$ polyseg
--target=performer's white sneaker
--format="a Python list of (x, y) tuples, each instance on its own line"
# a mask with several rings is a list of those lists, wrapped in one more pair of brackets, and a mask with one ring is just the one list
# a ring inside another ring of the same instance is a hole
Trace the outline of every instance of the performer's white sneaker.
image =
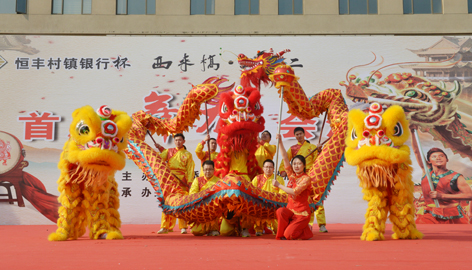
[(181, 234), (187, 234), (187, 230), (184, 228), (181, 229)]
[(156, 233), (161, 234), (168, 234), (169, 230), (164, 228), (162, 228)]
[(211, 231), (206, 235), (209, 236), (219, 236), (220, 234), (218, 231), (214, 230), (215, 231)]
[(244, 228), (245, 229), (242, 229), (241, 233), (241, 237), (250, 237), (250, 233), (249, 233), (248, 229)]
[(321, 225), (319, 228), (319, 232), (325, 233), (329, 232), (328, 231), (325, 226), (326, 225)]

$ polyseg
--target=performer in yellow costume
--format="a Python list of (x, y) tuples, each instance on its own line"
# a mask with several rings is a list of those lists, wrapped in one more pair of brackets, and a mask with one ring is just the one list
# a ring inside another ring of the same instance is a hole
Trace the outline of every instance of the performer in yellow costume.
[[(195, 165), (191, 153), (184, 148), (185, 138), (181, 132), (174, 135), (174, 140), (175, 148), (166, 149), (157, 143), (155, 145), (161, 153), (160, 157), (167, 162), (167, 165), (174, 176), (180, 180), (180, 184), (184, 190), (188, 190), (192, 183), (194, 176), (194, 169)], [(173, 230), (177, 219), (173, 216), (162, 213), (161, 224), (161, 229), (157, 232), (160, 234), (165, 234)], [(179, 219), (179, 227), (182, 234), (187, 234), (187, 224), (185, 220)]]
[[(297, 144), (292, 146), (287, 152), (289, 161), (296, 155), (301, 155), (305, 157), (306, 163), (306, 168), (311, 168), (318, 155), (318, 151), (313, 151), (318, 147), (309, 143), (305, 138), (305, 131), (302, 127), (298, 127), (294, 129), (294, 134), (298, 142)], [(323, 205), (320, 205), (312, 216), (310, 221), (310, 225), (313, 225), (314, 221), (314, 217), (316, 217), (319, 228), (319, 231), (324, 233), (328, 232), (326, 228), (326, 221), (324, 207)], [(282, 159), (279, 169), (280, 174), (283, 178), (287, 175), (284, 168), (284, 163)]]
[[(208, 160), (203, 162), (202, 169), (203, 167), (202, 173), (200, 173), (204, 175), (194, 179), (189, 194), (194, 194), (211, 188), (214, 184), (221, 179), (214, 175), (215, 170), (213, 161)], [(209, 236), (219, 236), (219, 219), (211, 221), (209, 225), (205, 224), (195, 224), (192, 228), (192, 233), (196, 236), (201, 236), (206, 234)]]
[(262, 168), (264, 163), (267, 159), (273, 160), (273, 158), (276, 152), (276, 146), (274, 145), (270, 145), (271, 136), (270, 132), (266, 130), (266, 131), (262, 132), (262, 133), (259, 140), (259, 147), (256, 152), (255, 155), (259, 166)]
[[(284, 191), (272, 185), (272, 181), (274, 177), (274, 173), (275, 163), (270, 159), (268, 159), (263, 162), (263, 166), (262, 166), (264, 173), (257, 176), (252, 180), (252, 185), (261, 189), (269, 192), (285, 194)], [(255, 226), (256, 236), (261, 236), (263, 233), (264, 227), (269, 227), (275, 234), (277, 230), (277, 219), (271, 220), (257, 220)], [(283, 178), (277, 175), (277, 180), (280, 184), (285, 185)]]
[[(197, 156), (200, 160), (202, 165), (200, 171), (199, 176), (203, 176), (204, 175), (203, 170), (203, 163), (208, 160), (215, 160), (218, 154), (218, 152), (216, 152), (217, 146), (217, 144), (216, 139), (212, 138), (211, 139), (209, 135), (207, 135), (203, 141), (198, 144), (196, 149), (195, 152)], [(208, 151), (204, 151), (204, 149), (208, 144), (209, 140), (209, 144), (210, 152), (211, 154), (209, 159)]]

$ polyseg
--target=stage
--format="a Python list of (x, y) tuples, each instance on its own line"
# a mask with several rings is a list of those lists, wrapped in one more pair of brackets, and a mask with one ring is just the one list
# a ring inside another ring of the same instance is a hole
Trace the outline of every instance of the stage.
[(366, 242), (360, 240), (362, 224), (328, 224), (329, 233), (316, 232), (312, 240), (302, 241), (277, 241), (273, 235), (246, 238), (234, 237), (196, 237), (191, 234), (181, 235), (177, 226), (171, 234), (157, 235), (159, 225), (123, 225), (122, 230), (125, 240), (90, 240), (84, 236), (75, 241), (55, 242), (47, 241), (47, 235), (57, 228), (53, 225), (36, 225), (0, 226), (1, 245), (0, 250), (0, 269), (168, 269), (288, 269), (292, 270), (311, 269), (372, 269), (376, 268), (389, 269), (470, 269), (472, 261), (472, 227), (468, 225), (417, 225), (425, 235), (424, 240), (391, 240), (391, 225), (387, 225), (386, 241)]

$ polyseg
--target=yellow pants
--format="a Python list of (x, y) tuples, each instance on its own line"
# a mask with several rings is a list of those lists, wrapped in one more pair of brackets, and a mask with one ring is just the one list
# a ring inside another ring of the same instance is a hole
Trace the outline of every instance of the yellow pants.
[(220, 229), (220, 225), (218, 220), (213, 220), (209, 225), (201, 224), (196, 224), (192, 227), (191, 231), (193, 235), (200, 236), (204, 235), (212, 231), (219, 231)]
[(239, 217), (232, 217), (234, 218), (230, 219), (223, 218), (220, 227), (220, 235), (223, 236), (234, 236), (239, 235), (238, 227), (239, 223), (242, 229), (248, 229), (252, 226), (251, 225), (248, 221), (243, 218)]
[(316, 218), (318, 226), (325, 225), (326, 225), (326, 221), (325, 214), (324, 206), (322, 205), (317, 208), (317, 210), (311, 216), (310, 223), (308, 224), (313, 225), (314, 221), (314, 217), (316, 216)]
[[(161, 223), (161, 228), (168, 229), (169, 231), (173, 231), (173, 229), (176, 223), (177, 218), (171, 215), (167, 215), (163, 213), (162, 212)], [(187, 229), (187, 223), (185, 220), (181, 219), (179, 219), (179, 228), (182, 229)]]

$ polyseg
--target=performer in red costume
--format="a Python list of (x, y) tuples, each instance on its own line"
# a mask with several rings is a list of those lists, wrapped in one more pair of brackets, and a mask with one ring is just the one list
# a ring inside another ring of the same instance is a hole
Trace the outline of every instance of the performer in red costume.
[[(426, 175), (423, 178), (421, 184), (426, 205), (426, 207), (424, 215), (419, 215), (416, 221), (417, 224), (469, 224), (468, 219), (465, 212), (461, 206), (461, 202), (468, 200), (472, 200), (472, 190), (465, 180), (464, 176), (451, 170), (447, 169), (446, 165), (449, 160), (443, 150), (436, 148), (431, 148), (427, 154), (427, 163), (431, 170), (430, 174), (434, 184), (434, 191), (431, 191)], [(439, 208), (436, 208), (433, 199), (437, 199), (439, 203)]]
[(279, 147), (285, 166), (285, 170), (289, 178), (289, 182), (287, 188), (274, 179), (272, 182), (273, 186), (283, 190), (289, 195), (287, 207), (279, 208), (276, 213), (278, 222), (278, 227), (276, 239), (281, 240), (307, 240), (313, 237), (313, 233), (309, 225), (311, 213), (309, 205), (309, 195), (311, 191), (310, 179), (306, 172), (306, 162), (304, 157), (300, 155), (295, 156), (292, 160), (292, 164), (290, 167), (290, 162), (286, 151), (284, 147), (279, 134), (277, 134), (277, 139), (279, 142)]

